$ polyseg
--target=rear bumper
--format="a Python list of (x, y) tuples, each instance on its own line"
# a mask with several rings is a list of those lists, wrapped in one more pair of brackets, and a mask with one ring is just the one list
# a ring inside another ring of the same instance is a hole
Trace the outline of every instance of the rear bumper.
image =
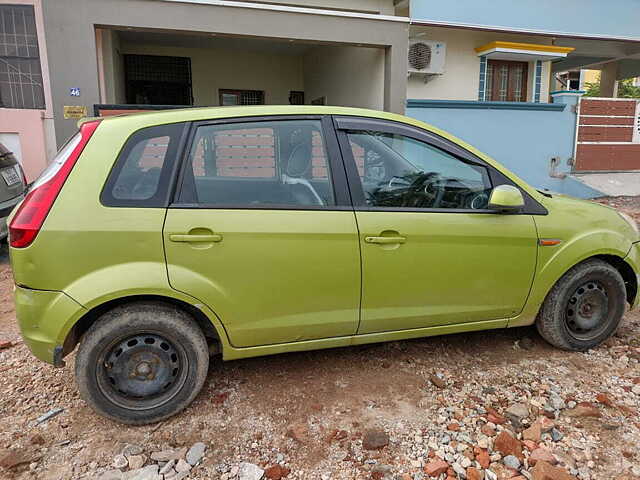
[(37, 290), (16, 286), (15, 293), (16, 314), (22, 337), (34, 356), (43, 361), (59, 367), (64, 365), (62, 358), (62, 344), (64, 340), (64, 326), (71, 317), (78, 315), (79, 310), (85, 310), (79, 304), (62, 292), (53, 291)]

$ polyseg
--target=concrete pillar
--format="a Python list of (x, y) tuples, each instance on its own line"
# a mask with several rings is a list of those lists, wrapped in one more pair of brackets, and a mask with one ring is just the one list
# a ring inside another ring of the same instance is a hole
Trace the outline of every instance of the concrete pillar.
[(385, 48), (384, 87), (384, 110), (389, 112), (401, 114), (405, 114), (407, 87), (407, 59), (408, 49), (407, 42), (402, 43), (398, 43), (394, 46)]
[(611, 62), (604, 65), (601, 71), (600, 84), (600, 96), (607, 98), (615, 98), (617, 95), (617, 90), (618, 62)]
[(584, 91), (574, 91), (565, 90), (550, 93), (553, 103), (567, 105), (563, 113), (565, 120), (570, 126), (568, 130), (570, 134), (566, 136), (563, 140), (568, 147), (567, 150), (572, 152), (571, 158), (564, 159), (559, 157), (555, 159), (551, 159), (549, 166), (549, 175), (554, 178), (563, 178), (572, 171), (574, 165), (577, 152), (577, 138), (579, 111), (578, 106)]

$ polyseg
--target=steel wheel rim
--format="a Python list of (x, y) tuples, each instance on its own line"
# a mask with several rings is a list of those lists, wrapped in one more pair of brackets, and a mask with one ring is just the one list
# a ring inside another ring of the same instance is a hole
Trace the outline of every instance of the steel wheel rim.
[(146, 410), (156, 408), (165, 404), (175, 397), (185, 383), (188, 370), (188, 360), (185, 350), (181, 345), (166, 338), (161, 332), (141, 332), (120, 337), (104, 348), (99, 358), (97, 377), (98, 388), (109, 401), (123, 408), (135, 410)]
[(565, 325), (570, 335), (579, 340), (592, 340), (597, 337), (606, 329), (609, 318), (609, 299), (605, 285), (599, 281), (595, 280), (590, 280), (580, 285), (573, 293), (567, 302), (564, 313), (565, 321)]

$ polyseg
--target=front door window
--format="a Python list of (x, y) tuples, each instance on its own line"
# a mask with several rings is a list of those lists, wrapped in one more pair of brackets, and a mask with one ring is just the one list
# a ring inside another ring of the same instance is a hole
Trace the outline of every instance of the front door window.
[(463, 161), (446, 152), (428, 144), (409, 137), (394, 134), (368, 131), (349, 131), (347, 135), (358, 169), (367, 205), (373, 207), (437, 209), (483, 209), (487, 207), (489, 195), (492, 187), (487, 167)]

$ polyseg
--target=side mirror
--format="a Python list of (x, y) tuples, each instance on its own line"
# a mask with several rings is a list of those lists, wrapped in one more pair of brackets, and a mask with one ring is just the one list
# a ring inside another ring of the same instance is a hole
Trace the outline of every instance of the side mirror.
[(488, 206), (489, 209), (501, 213), (516, 213), (522, 210), (524, 206), (524, 199), (520, 190), (514, 186), (508, 185), (499, 185), (493, 189), (490, 195)]

